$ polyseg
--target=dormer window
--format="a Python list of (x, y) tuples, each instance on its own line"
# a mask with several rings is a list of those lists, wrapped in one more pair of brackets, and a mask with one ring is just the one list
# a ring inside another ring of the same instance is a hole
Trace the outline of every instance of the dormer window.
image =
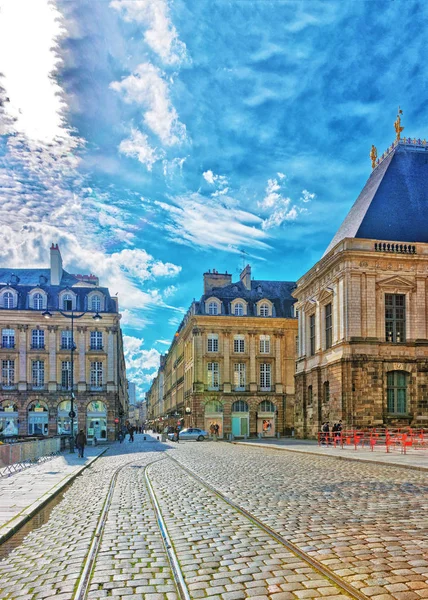
[(213, 315), (217, 315), (218, 313), (218, 305), (217, 303), (212, 301), (208, 305), (208, 314)]
[(98, 294), (91, 296), (90, 306), (90, 310), (95, 312), (99, 312), (101, 309), (101, 299), (99, 295)]
[(239, 302), (235, 304), (234, 308), (234, 312), (235, 316), (243, 316), (244, 312), (244, 307), (242, 303), (240, 302)]
[(12, 309), (14, 304), (14, 298), (12, 293), (10, 292), (5, 292), (3, 295), (3, 307), (7, 309)]
[(42, 310), (43, 308), (43, 297), (40, 293), (36, 293), (33, 297), (33, 308), (36, 310)]
[(63, 310), (69, 311), (73, 310), (73, 307), (72, 298), (70, 294), (67, 294), (63, 296), (62, 300), (62, 304)]
[(263, 303), (260, 305), (259, 312), (260, 316), (265, 317), (266, 317), (270, 316), (270, 308), (268, 304), (267, 303)]

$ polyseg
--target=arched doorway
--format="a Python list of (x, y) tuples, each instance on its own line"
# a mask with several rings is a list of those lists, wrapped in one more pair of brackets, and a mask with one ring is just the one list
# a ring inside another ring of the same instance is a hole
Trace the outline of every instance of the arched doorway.
[(100, 401), (91, 401), (87, 407), (87, 438), (92, 440), (95, 436), (99, 440), (107, 440), (107, 407), (105, 403)]
[(5, 401), (0, 404), (0, 436), (13, 436), (18, 435), (19, 422), (18, 415), (18, 406), (11, 401)]
[[(69, 414), (71, 410), (71, 400), (64, 400), (58, 405), (57, 420), (57, 430), (58, 434), (63, 435), (70, 435), (71, 427), (71, 420)], [(73, 425), (74, 434), (77, 434), (78, 427), (77, 406), (75, 402), (73, 402), (73, 410), (76, 414)]]
[(266, 437), (275, 437), (275, 426), (276, 406), (272, 402), (268, 400), (264, 400), (258, 405), (257, 418), (257, 433), (262, 434)]
[(37, 401), (31, 403), (28, 408), (28, 435), (41, 435), (48, 436), (48, 417), (49, 413), (47, 404), (42, 401)]
[(249, 434), (249, 407), (247, 402), (243, 400), (237, 400), (232, 405), (232, 412), (231, 416), (232, 420), (232, 434), (236, 437), (243, 437)]
[(215, 435), (221, 438), (223, 437), (223, 407), (222, 403), (216, 400), (212, 400), (205, 404), (204, 419), (205, 417), (204, 426), (205, 430), (211, 435)]

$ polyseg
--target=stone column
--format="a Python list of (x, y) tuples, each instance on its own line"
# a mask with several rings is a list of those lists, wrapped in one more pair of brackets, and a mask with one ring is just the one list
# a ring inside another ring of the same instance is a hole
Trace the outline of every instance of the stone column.
[(56, 346), (57, 342), (56, 338), (58, 329), (58, 326), (52, 325), (54, 326), (48, 326), (49, 339), (48, 341), (49, 363), (49, 374), (48, 391), (52, 392), (57, 391), (57, 380), (58, 376), (57, 371), (57, 348)]
[(230, 333), (227, 331), (222, 331), (223, 341), (223, 367), (224, 371), (223, 376), (223, 392), (227, 393), (231, 392), (231, 381), (233, 381), (231, 376), (230, 359)]
[(116, 376), (115, 371), (115, 350), (114, 345), (116, 329), (108, 326), (105, 330), (107, 335), (107, 392), (111, 391), (115, 391)]
[(202, 330), (198, 328), (194, 328), (192, 332), (193, 336), (193, 345), (194, 367), (194, 387), (195, 387), (194, 391), (198, 392), (200, 391), (204, 391), (204, 387), (205, 381), (203, 374), (203, 362), (204, 364), (203, 354), (204, 354), (202, 345), (203, 339)]
[(337, 304), (338, 316), (338, 340), (340, 341), (344, 339), (345, 335), (345, 326), (344, 328), (345, 320), (345, 313), (344, 290), (344, 280), (345, 279), (341, 278), (338, 283), (338, 300)]
[(417, 289), (415, 294), (416, 298), (415, 306), (416, 312), (416, 333), (415, 338), (427, 340), (426, 309), (427, 311), (426, 302), (426, 277), (417, 277), (416, 280)]
[(249, 334), (250, 346), (249, 351), (250, 349), (250, 371), (249, 378), (250, 392), (257, 392), (257, 384), (256, 361), (256, 332), (248, 332)]
[(322, 347), (322, 335), (323, 331), (322, 316), (322, 312), (320, 303), (317, 299), (315, 310), (315, 352), (321, 351)]
[(361, 274), (351, 274), (349, 280), (347, 293), (348, 303), (348, 324), (349, 338), (354, 337), (361, 337), (362, 333), (361, 322)]
[(377, 308), (376, 295), (376, 274), (366, 274), (366, 298), (367, 316), (366, 321), (367, 325), (366, 334), (368, 338), (377, 338), (376, 325)]
[(283, 393), (284, 382), (282, 380), (282, 361), (281, 344), (283, 337), (283, 332), (277, 332), (275, 342), (276, 345), (275, 350), (275, 389), (276, 393)]
[(78, 369), (79, 367), (78, 385), (78, 391), (83, 392), (87, 390), (86, 381), (86, 336), (87, 326), (77, 326), (77, 335), (76, 333), (76, 329), (74, 334), (75, 338), (74, 341), (77, 347), (78, 351), (78, 355), (75, 352), (75, 363), (78, 356)]
[[(18, 334), (19, 363), (19, 373), (18, 390), (23, 391), (27, 390), (27, 337), (28, 325), (19, 325), (18, 328), (19, 333)], [(29, 377), (31, 381), (31, 371)]]
[(305, 356), (306, 354), (306, 313), (304, 309), (302, 308), (299, 312), (299, 321), (300, 329), (299, 336), (300, 356)]

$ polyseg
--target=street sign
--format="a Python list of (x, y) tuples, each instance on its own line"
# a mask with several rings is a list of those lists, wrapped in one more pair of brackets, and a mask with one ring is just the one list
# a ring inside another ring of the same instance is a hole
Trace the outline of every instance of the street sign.
[(119, 418), (115, 418), (114, 421), (117, 425), (119, 422)]
[(69, 413), (69, 417), (72, 419), (73, 419), (77, 416), (76, 415), (75, 411), (70, 411)]

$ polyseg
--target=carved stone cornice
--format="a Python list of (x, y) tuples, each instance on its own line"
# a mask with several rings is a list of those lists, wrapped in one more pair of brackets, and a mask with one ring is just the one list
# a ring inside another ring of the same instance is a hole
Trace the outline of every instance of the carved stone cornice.
[(89, 327), (81, 325), (83, 326), (77, 326), (77, 328), (76, 328), (79, 333), (85, 333)]
[(18, 325), (18, 330), (22, 332), (25, 331), (27, 331), (29, 329), (29, 325), (27, 324), (20, 324), (22, 325)]
[(57, 332), (59, 328), (59, 326), (57, 325), (49, 325), (47, 328), (49, 332)]

